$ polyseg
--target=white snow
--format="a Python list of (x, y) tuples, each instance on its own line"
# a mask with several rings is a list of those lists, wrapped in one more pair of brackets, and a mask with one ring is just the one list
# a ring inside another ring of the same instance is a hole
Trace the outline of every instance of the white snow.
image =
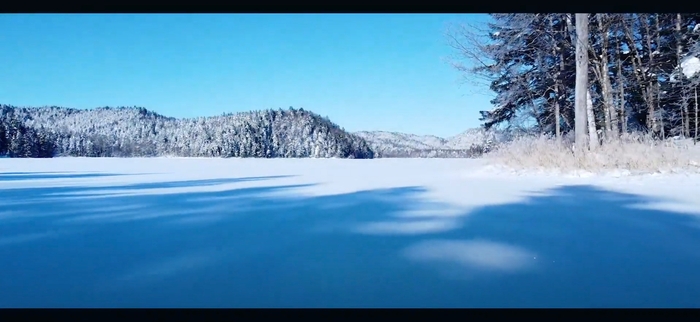
[[(700, 197), (700, 175), (678, 174), (633, 177), (624, 173), (561, 175), (545, 172), (509, 172), (476, 159), (387, 159), (365, 160), (321, 159), (90, 158), (59, 158), (51, 159), (0, 159), (0, 257), (12, 260), (14, 264), (0, 266), (0, 307), (125, 307), (159, 306), (164, 307), (318, 307), (421, 306), (444, 307), (497, 306), (599, 307), (622, 306), (698, 306), (693, 296), (700, 285), (695, 275), (700, 268)], [(633, 285), (651, 291), (625, 298)]]
[(700, 59), (697, 57), (692, 57), (688, 58), (681, 62), (681, 68), (683, 73), (687, 78), (691, 78), (695, 76), (696, 74), (700, 72)]
[(526, 268), (532, 264), (531, 259), (537, 257), (528, 251), (512, 245), (487, 241), (476, 240), (467, 242), (463, 242), (439, 240), (425, 242), (412, 246), (406, 250), (407, 255), (412, 258), (419, 261), (434, 260), (452, 262), (464, 266), (469, 269), (483, 269), (503, 271), (506, 272), (519, 271)]
[[(56, 178), (6, 181), (0, 178), (0, 189), (7, 190), (22, 188), (79, 186), (101, 188), (97, 190), (58, 192), (52, 193), (51, 197), (66, 198), (73, 196), (134, 196), (173, 194), (193, 192), (211, 192), (276, 185), (283, 186), (299, 186), (267, 195), (306, 196), (324, 196), (369, 190), (416, 186), (426, 187), (426, 191), (419, 196), (425, 201), (443, 203), (442, 209), (426, 211), (448, 214), (458, 210), (465, 211), (474, 207), (518, 201), (534, 190), (547, 190), (565, 184), (592, 185), (621, 192), (630, 192), (652, 197), (673, 198), (677, 204), (696, 206), (700, 215), (700, 201), (686, 191), (697, 189), (700, 193), (700, 176), (688, 174), (629, 176), (622, 171), (615, 171), (602, 175), (583, 172), (560, 174), (550, 171), (511, 171), (501, 167), (487, 164), (481, 159), (386, 159), (364, 160), (329, 159), (239, 159), (193, 158), (56, 158), (52, 159), (4, 159), (0, 165), (0, 175), (4, 172), (57, 172)], [(211, 180), (214, 182), (201, 185), (167, 187), (168, 182)], [(71, 178), (70, 173), (121, 174), (116, 176)], [(265, 180), (246, 180), (226, 182), (225, 180), (250, 177), (272, 177)], [(127, 185), (154, 183), (154, 187), (135, 190)], [(221, 197), (202, 199), (214, 201)], [(679, 207), (666, 205), (664, 209)], [(0, 199), (0, 205), (9, 203)], [(651, 189), (660, 186), (664, 189)]]
[[(0, 164), (0, 174), (14, 172), (57, 173), (56, 178), (6, 181), (0, 177), (0, 189), (7, 190), (21, 188), (86, 186), (102, 189), (68, 192), (57, 192), (50, 195), (60, 198), (68, 196), (106, 196), (157, 195), (193, 192), (211, 192), (276, 185), (298, 185), (273, 195), (324, 196), (376, 189), (386, 189), (411, 186), (425, 187), (426, 191), (420, 197), (426, 201), (443, 203), (442, 209), (429, 211), (443, 213), (455, 212), (454, 207), (464, 211), (473, 207), (518, 201), (533, 190), (544, 190), (567, 184), (587, 184), (622, 192), (638, 193), (646, 196), (676, 199), (676, 203), (696, 206), (700, 215), (700, 200), (683, 191), (695, 189), (700, 192), (700, 176), (688, 174), (629, 176), (622, 171), (613, 171), (605, 175), (597, 175), (586, 172), (564, 174), (548, 171), (511, 171), (501, 167), (487, 164), (482, 159), (386, 159), (364, 160), (329, 159), (240, 159), (194, 158), (56, 158), (52, 159), (3, 159)], [(214, 180), (214, 182), (202, 185), (166, 187), (168, 182)], [(70, 178), (70, 173), (121, 174), (116, 176)], [(249, 180), (226, 182), (225, 180), (250, 177), (272, 177), (263, 181)], [(134, 184), (156, 184), (151, 188), (145, 188), (135, 191), (127, 186)], [(650, 189), (655, 186), (663, 186), (663, 189)], [(0, 205), (8, 203), (0, 199)], [(166, 186), (157, 186), (163, 182)]]

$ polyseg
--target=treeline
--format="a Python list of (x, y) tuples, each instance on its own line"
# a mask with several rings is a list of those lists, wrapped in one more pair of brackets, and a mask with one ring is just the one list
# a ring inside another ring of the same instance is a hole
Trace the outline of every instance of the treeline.
[[(586, 45), (589, 59), (589, 119), (601, 138), (617, 136), (621, 133), (640, 131), (652, 133), (657, 139), (673, 136), (698, 138), (700, 66), (700, 14), (671, 13), (647, 13), (643, 14), (589, 14), (589, 41)], [(485, 77), (496, 96), (493, 100), (494, 109), (480, 112), (484, 128), (503, 125), (508, 128), (518, 127), (535, 129), (540, 132), (558, 136), (574, 130), (574, 110), (576, 22), (572, 14), (491, 14), (492, 20), (485, 28), (458, 27), (449, 33), (449, 38), (458, 55), (454, 65), (470, 77), (479, 76)]]
[(64, 156), (108, 157), (171, 156), (194, 157), (227, 157), (296, 158), (310, 157), (325, 158), (374, 158), (374, 153), (363, 139), (347, 132), (326, 118), (301, 109), (255, 111), (211, 117), (180, 119), (166, 117), (143, 108), (111, 107), (84, 110), (56, 107), (28, 108), (0, 105), (0, 153), (13, 157), (41, 157)]
[(33, 128), (25, 126), (22, 122), (10, 117), (2, 117), (0, 120), (0, 156), (19, 157), (29, 157), (44, 158), (53, 157), (55, 152), (55, 143), (48, 133), (42, 129), (36, 130)]

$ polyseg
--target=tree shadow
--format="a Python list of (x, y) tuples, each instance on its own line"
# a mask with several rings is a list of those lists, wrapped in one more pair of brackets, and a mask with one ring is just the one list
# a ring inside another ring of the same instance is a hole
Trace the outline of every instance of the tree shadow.
[[(700, 268), (700, 226), (696, 215), (649, 209), (644, 206), (661, 201), (641, 196), (609, 191), (586, 185), (580, 186), (565, 186), (536, 194), (522, 202), (484, 207), (473, 211), (463, 218), (460, 227), (414, 244), (403, 251), (406, 257), (433, 269), (446, 278), (465, 283), (466, 289), (452, 291), (452, 306), (497, 307), (700, 307), (700, 279), (694, 277)], [(442, 290), (434, 290), (433, 296), (439, 299)]]
[(0, 172), (0, 175), (12, 175), (16, 176), (27, 175), (36, 175), (55, 174), (59, 175), (62, 174), (69, 174), (80, 173), (82, 172), (72, 171), (51, 171), (47, 172)]
[[(36, 207), (42, 214), (45, 206), (41, 203), (53, 203), (60, 201), (71, 199), (88, 199), (91, 197), (99, 197), (106, 198), (112, 196), (118, 196), (126, 194), (132, 195), (142, 193), (143, 190), (154, 189), (179, 188), (188, 188), (212, 186), (242, 182), (268, 180), (295, 177), (291, 175), (279, 175), (277, 176), (247, 177), (214, 179), (176, 181), (153, 182), (105, 186), (71, 186), (23, 187), (5, 189), (2, 194), (3, 198), (0, 202), (0, 206), (12, 204), (14, 205), (27, 204)], [(74, 211), (70, 207), (69, 211)], [(116, 176), (123, 174), (114, 174)]]
[[(105, 187), (61, 187), (0, 190), (0, 196), (14, 200), (0, 211), (0, 258), (6, 259), (0, 269), (0, 307), (700, 307), (700, 279), (695, 277), (700, 268), (700, 231), (695, 218), (685, 214), (639, 208), (656, 200), (584, 186), (567, 186), (535, 194), (521, 202), (479, 208), (462, 214), (447, 214), (447, 206), (421, 200), (422, 187), (404, 187), (325, 196), (301, 196), (292, 189), (311, 185), (271, 185), (252, 188), (228, 188), (216, 191), (196, 191), (197, 185), (232, 183), (226, 180), (189, 182), (193, 191), (180, 191), (188, 182), (108, 187), (135, 191), (131, 195), (104, 193), (98, 198), (71, 198), (65, 195), (91, 196)], [(247, 180), (272, 180), (264, 177)]]
[(125, 174), (103, 173), (86, 173), (64, 172), (37, 172), (33, 173), (29, 172), (6, 172), (4, 173), (0, 173), (0, 182), (7, 181), (39, 180), (52, 179), (74, 179), (91, 178), (108, 177), (124, 175)]

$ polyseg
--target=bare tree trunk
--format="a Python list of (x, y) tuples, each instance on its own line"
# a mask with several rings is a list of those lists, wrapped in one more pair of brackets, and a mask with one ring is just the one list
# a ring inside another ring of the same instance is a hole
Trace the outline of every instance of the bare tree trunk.
[(698, 88), (699, 87), (695, 86), (695, 140), (693, 140), (694, 144), (697, 144), (698, 142)]
[(572, 128), (573, 120), (570, 119), (569, 115), (565, 113), (561, 113), (561, 110), (560, 113), (562, 120), (566, 125), (568, 128)]
[(605, 121), (605, 135), (617, 136), (617, 114), (614, 112), (615, 106), (613, 102), (613, 92), (609, 72), (608, 45), (609, 47), (608, 23), (607, 19), (604, 23), (603, 17), (605, 14), (597, 13), (596, 17), (599, 30), (602, 39), (601, 48), (601, 53), (599, 59), (598, 69), (596, 73), (598, 76), (598, 80), (601, 86)]
[(580, 155), (587, 149), (586, 138), (586, 124), (588, 81), (588, 53), (587, 49), (588, 41), (588, 14), (582, 13), (575, 14), (576, 24), (576, 39), (575, 43), (576, 53), (576, 72), (575, 95), (575, 152)]
[[(651, 132), (654, 133), (657, 131), (657, 125), (656, 114), (653, 91), (654, 91), (653, 80), (649, 79), (649, 81), (646, 87), (647, 91), (648, 98), (647, 103), (648, 108), (647, 119), (647, 127), (650, 128)], [(647, 50), (649, 53), (649, 68), (654, 67), (654, 54), (652, 50), (652, 46), (651, 29), (647, 20), (643, 18), (645, 30), (645, 35)], [(642, 70), (641, 73), (648, 74), (649, 71)]]
[[(609, 113), (609, 109), (605, 103), (605, 99), (603, 99), (603, 106), (604, 121), (603, 125), (604, 127), (603, 136), (607, 135), (611, 130), (611, 125)], [(599, 84), (603, 87), (603, 81), (601, 61), (594, 61), (590, 62), (593, 66), (592, 70), (593, 70), (595, 78)], [(602, 89), (603, 97), (605, 94), (605, 89)], [(592, 49), (591, 52), (595, 58), (595, 53)], [(588, 95), (590, 95), (590, 88)], [(592, 105), (592, 98), (591, 100), (591, 107)]]
[(625, 80), (622, 73), (622, 59), (620, 45), (618, 41), (617, 48), (618, 57), (617, 62), (617, 80), (619, 88), (619, 109), (620, 115), (621, 133), (627, 133), (627, 124), (628, 122), (626, 114), (625, 92), (624, 89), (625, 84)]
[[(560, 90), (561, 86), (561, 75), (565, 67), (564, 62), (563, 51), (559, 48), (559, 69), (555, 77), (554, 91), (555, 93), (554, 107), (555, 121), (555, 133), (557, 142), (561, 142), (561, 108), (560, 104), (561, 92)], [(552, 46), (552, 55), (557, 56), (557, 45)], [(550, 28), (554, 29), (554, 25), (552, 15), (549, 16)]]
[(661, 95), (660, 84), (657, 82), (656, 90), (657, 94), (656, 105), (657, 103), (657, 109), (659, 112), (659, 126), (662, 140), (665, 140), (666, 136), (664, 122), (663, 115), (664, 117), (664, 109), (661, 108), (660, 103), (661, 99)]
[[(686, 90), (683, 85), (683, 78), (679, 77), (681, 82), (680, 86), (682, 93), (681, 106), (682, 110), (681, 114), (682, 120), (682, 130), (683, 136), (687, 138), (690, 137), (690, 121), (687, 94)], [(680, 66), (682, 58), (682, 42), (681, 31), (682, 33), (681, 25), (682, 17), (679, 12), (676, 16), (675, 30), (676, 32), (676, 47), (677, 65)]]
[[(659, 112), (659, 125), (662, 139), (663, 141), (666, 137), (664, 121), (664, 109), (661, 105), (661, 100), (662, 96), (661, 89), (661, 85), (656, 74), (655, 75), (656, 70), (652, 70), (652, 76), (655, 84), (656, 94), (656, 108)], [(660, 14), (657, 13), (655, 16), (655, 21), (656, 49), (650, 55), (650, 57), (653, 57), (655, 52), (658, 52), (660, 54), (661, 39), (660, 28)], [(655, 68), (653, 65), (650, 67)]]
[[(652, 114), (654, 110), (653, 97), (650, 96), (651, 94), (650, 86), (651, 82), (647, 76), (648, 69), (645, 69), (641, 59), (642, 55), (635, 45), (635, 39), (633, 30), (628, 24), (628, 22), (623, 20), (621, 24), (625, 35), (627, 39), (627, 45), (631, 53), (631, 60), (635, 79), (642, 92), (642, 98), (647, 106), (647, 113)], [(654, 127), (649, 122), (653, 120), (653, 117), (647, 117), (647, 127)], [(648, 23), (645, 23), (646, 28), (648, 31)], [(642, 17), (637, 19), (643, 20), (645, 18)], [(634, 18), (634, 14), (631, 14), (632, 18)], [(647, 34), (647, 40), (648, 38), (648, 32)], [(649, 65), (651, 67), (651, 61)]]
[[(534, 97), (532, 92), (528, 92), (528, 96), (529, 96), (532, 107), (533, 112), (533, 116), (536, 120), (539, 129), (541, 134), (545, 132), (547, 123), (547, 119), (541, 119), (539, 114), (537, 110), (537, 105), (535, 102), (535, 97)], [(535, 62), (536, 66), (542, 66), (543, 64), (542, 55), (540, 51), (538, 51), (536, 55)]]
[(591, 51), (594, 57), (598, 56), (596, 59), (593, 70), (601, 88), (601, 93), (603, 97), (603, 115), (605, 130), (604, 135), (610, 133), (612, 125), (610, 123), (610, 109), (608, 106), (608, 99), (604, 81), (605, 75), (604, 68), (607, 69), (607, 65), (606, 63), (607, 59), (606, 55), (607, 47), (606, 41), (609, 35), (604, 30), (602, 14), (596, 13), (594, 15), (598, 24), (598, 32), (603, 40), (603, 42), (600, 47), (601, 53), (599, 57), (592, 48)]
[(589, 90), (587, 90), (586, 95), (586, 110), (588, 127), (589, 141), (589, 149), (594, 150), (598, 145), (599, 140), (597, 131), (594, 111), (593, 106), (592, 98)]
[(560, 116), (560, 107), (558, 99), (559, 92), (557, 87), (556, 93), (557, 97), (555, 100), (554, 104), (555, 124), (555, 131), (556, 139), (559, 143), (561, 141)]

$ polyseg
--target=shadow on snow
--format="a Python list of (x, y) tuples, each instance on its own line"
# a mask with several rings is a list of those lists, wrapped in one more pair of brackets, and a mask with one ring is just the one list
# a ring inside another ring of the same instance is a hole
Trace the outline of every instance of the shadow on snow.
[[(297, 196), (288, 190), (305, 185), (271, 186), (220, 191), (159, 192), (148, 194), (123, 195), (106, 193), (95, 199), (72, 199), (58, 194), (89, 195), (105, 187), (55, 187), (0, 190), (0, 205), (10, 199), (0, 210), (0, 307), (699, 307), (700, 289), (700, 232), (697, 219), (689, 215), (637, 208), (655, 200), (584, 186), (566, 186), (536, 194), (522, 202), (482, 207), (460, 215), (449, 214), (440, 205), (423, 203), (418, 197), (424, 190), (418, 186), (315, 197)], [(108, 187), (138, 192), (153, 189), (227, 183), (239, 180), (269, 180), (263, 177)]]
[(87, 173), (65, 172), (0, 172), (0, 182), (5, 181), (35, 180), (56, 179), (71, 179), (92, 178), (107, 177), (118, 176), (122, 174), (102, 173)]

